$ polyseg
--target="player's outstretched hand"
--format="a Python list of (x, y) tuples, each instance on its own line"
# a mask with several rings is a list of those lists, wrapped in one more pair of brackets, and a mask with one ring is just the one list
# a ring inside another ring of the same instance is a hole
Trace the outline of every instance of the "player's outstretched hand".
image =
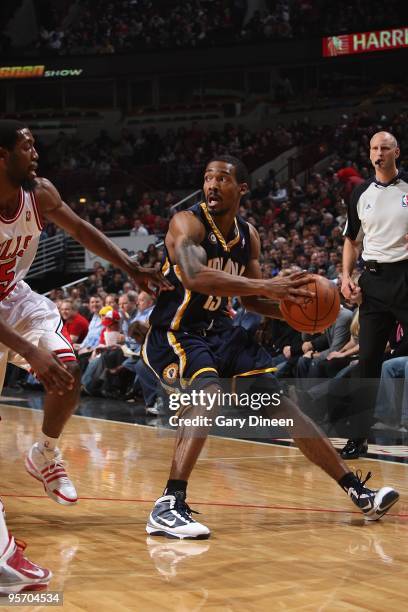
[(316, 292), (306, 289), (307, 284), (313, 281), (312, 275), (305, 272), (296, 272), (291, 274), (280, 275), (265, 281), (266, 289), (265, 295), (271, 299), (291, 301), (297, 303), (302, 303), (305, 298), (313, 298)]
[(168, 291), (174, 288), (172, 284), (165, 278), (161, 272), (153, 268), (143, 268), (135, 265), (134, 271), (130, 273), (131, 276), (140, 289), (147, 292), (154, 297), (156, 297), (160, 291)]
[(31, 366), (37, 378), (44, 386), (47, 392), (62, 395), (73, 388), (74, 384), (74, 378), (59, 359), (51, 352), (34, 346), (27, 356), (25, 355), (26, 359)]

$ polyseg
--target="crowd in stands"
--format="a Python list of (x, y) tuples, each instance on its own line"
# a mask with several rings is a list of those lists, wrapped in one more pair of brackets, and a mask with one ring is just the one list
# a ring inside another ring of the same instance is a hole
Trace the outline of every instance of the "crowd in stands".
[(12, 42), (10, 37), (7, 32), (7, 28), (9, 23), (15, 13), (21, 6), (22, 0), (15, 0), (11, 1), (4, 1), (0, 3), (0, 57), (6, 56), (11, 50)]
[[(374, 132), (383, 129), (393, 132), (398, 139), (406, 161), (408, 146), (407, 112), (401, 112), (391, 116), (361, 113), (348, 117), (343, 115), (334, 130), (331, 162), (322, 173), (315, 172), (307, 175), (304, 184), (293, 179), (281, 185), (272, 171), (254, 184), (248, 197), (241, 203), (240, 214), (258, 228), (262, 245), (261, 263), (264, 275), (270, 277), (279, 274), (283, 268), (304, 269), (327, 277), (339, 286), (341, 281), (342, 230), (346, 219), (346, 203), (355, 186), (367, 179), (372, 173), (369, 157), (369, 139)], [(139, 359), (140, 346), (147, 329), (147, 320), (153, 305), (151, 298), (139, 290), (119, 270), (107, 269), (97, 262), (87, 281), (64, 292), (57, 288), (49, 297), (56, 301), (77, 349), (83, 372), (83, 393), (132, 399), (142, 392), (146, 405), (152, 413), (159, 410), (157, 384)], [(350, 304), (343, 303), (338, 320), (318, 338), (305, 338), (282, 321), (270, 320), (263, 322), (259, 316), (244, 312), (236, 301), (230, 311), (236, 323), (259, 335), (281, 375), (303, 379), (347, 375), (355, 364), (358, 353), (358, 317)], [(157, 232), (156, 208), (147, 192), (136, 209), (134, 233)], [(110, 204), (105, 188), (101, 188), (97, 200), (87, 207), (86, 213), (91, 222), (102, 229), (106, 220), (104, 214)], [(400, 358), (408, 354), (408, 331), (398, 327), (390, 341), (389, 357)], [(143, 265), (159, 267), (164, 252), (151, 244), (147, 252), (138, 252), (138, 260)], [(130, 188), (127, 201), (114, 204), (113, 209), (117, 214), (129, 217), (132, 213)], [(327, 387), (322, 395), (307, 386), (301, 390), (305, 397), (327, 397)], [(401, 372), (400, 365), (389, 370)], [(80, 204), (73, 204), (78, 213)]]
[[(164, 235), (168, 227), (170, 208), (176, 203), (178, 199), (173, 192), (143, 192), (140, 198), (135, 195), (133, 186), (129, 185), (121, 197), (117, 198), (112, 198), (104, 186), (99, 187), (96, 194), (91, 198), (68, 199), (69, 206), (81, 217), (102, 231), (118, 235), (124, 234), (139, 237), (153, 234), (159, 237)], [(61, 231), (55, 224), (44, 221), (42, 238), (51, 237)]]
[[(140, 198), (133, 185), (128, 185), (121, 194), (113, 195), (109, 187), (105, 188), (105, 184), (110, 185), (114, 170), (119, 168), (130, 173), (139, 167), (154, 164), (158, 166), (159, 182), (162, 187), (175, 190), (196, 189), (201, 186), (203, 170), (207, 161), (214, 156), (229, 153), (240, 157), (251, 171), (283, 151), (293, 146), (325, 139), (331, 130), (324, 126), (315, 126), (306, 119), (302, 122), (296, 121), (288, 126), (279, 125), (273, 129), (253, 131), (243, 127), (227, 124), (220, 131), (202, 128), (195, 121), (190, 129), (182, 128), (175, 130), (170, 129), (161, 137), (154, 128), (135, 134), (126, 129), (122, 131), (120, 140), (116, 141), (103, 130), (94, 141), (88, 143), (62, 132), (50, 145), (39, 144), (42, 173), (58, 184), (60, 177), (84, 170), (90, 171), (101, 182), (96, 194), (90, 194), (80, 202), (78, 198), (70, 198), (68, 193), (64, 190), (70, 206), (82, 217), (104, 231), (131, 230), (139, 235), (150, 233), (161, 235), (166, 232), (170, 209), (179, 199), (173, 191), (144, 192)], [(53, 224), (48, 224), (43, 232), (51, 237), (57, 230)]]
[(265, 179), (261, 179), (253, 186), (249, 197), (241, 207), (240, 214), (257, 227), (261, 238), (264, 276), (272, 276), (293, 265), (325, 276), (335, 281), (341, 273), (341, 262), (343, 243), (342, 231), (346, 218), (346, 203), (354, 187), (373, 175), (369, 157), (369, 137), (377, 130), (384, 129), (395, 133), (401, 145), (401, 151), (406, 160), (408, 145), (407, 111), (388, 117), (384, 115), (374, 117), (363, 113), (349, 117), (343, 116), (336, 128), (332, 142), (333, 157), (330, 164), (323, 173), (311, 173), (304, 187), (293, 178), (285, 185), (280, 185), (272, 171)]
[(378, 0), (332, 0), (328, 2), (321, 0), (296, 0), (293, 4), (290, 21), (294, 35), (299, 36), (343, 34), (341, 33), (361, 32), (399, 26), (403, 24), (402, 14), (404, 3), (400, 0), (392, 0), (386, 4)]
[(206, 46), (221, 43), (225, 40), (234, 40), (235, 32), (239, 31), (248, 6), (246, 0), (162, 0), (120, 0), (116, 2), (109, 0), (84, 0), (68, 15), (54, 14), (50, 2), (50, 8), (54, 18), (50, 21), (50, 16), (46, 15), (44, 24), (40, 31), (39, 45), (41, 49), (56, 54), (77, 54), (96, 53), (105, 54), (146, 50)]
[(378, 1), (360, 0), (356, 2), (334, 0), (329, 3), (318, 0), (266, 0), (262, 9), (251, 12), (248, 0), (118, 0), (85, 0), (77, 3), (71, 2), (60, 3), (42, 0), (37, 14), (40, 30), (36, 45), (38, 50), (54, 55), (101, 54), (189, 47), (201, 47), (323, 35), (383, 28), (401, 25), (401, 11), (403, 7), (401, 0), (390, 0), (386, 3)]
[(159, 176), (161, 185), (175, 189), (183, 189), (198, 186), (201, 182), (203, 169), (206, 161), (214, 155), (222, 155), (228, 152), (240, 157), (251, 171), (291, 146), (312, 142), (325, 136), (325, 127), (317, 126), (306, 120), (296, 121), (287, 126), (279, 125), (273, 128), (252, 131), (244, 126), (227, 123), (223, 128), (215, 129), (201, 127), (197, 122), (193, 122), (190, 128), (169, 129), (161, 136), (155, 128), (143, 129), (138, 133), (123, 128), (119, 139), (115, 140), (103, 129), (93, 142), (85, 142), (77, 137), (61, 132), (54, 142), (47, 146), (42, 145), (40, 151), (42, 167), (47, 174), (57, 167), (60, 172), (76, 170), (90, 170), (102, 184), (118, 169), (131, 172), (140, 167), (155, 165), (160, 167)]
[[(166, 231), (171, 207), (179, 199), (173, 191), (136, 193), (134, 185), (129, 185), (119, 194), (112, 195), (110, 170), (102, 175), (98, 175), (98, 165), (101, 159), (108, 159), (110, 167), (134, 168), (139, 164), (159, 162), (164, 179), (162, 183), (172, 189), (200, 188), (202, 181), (202, 173), (206, 163), (211, 157), (228, 153), (241, 158), (250, 170), (293, 146), (308, 143), (322, 143), (336, 155), (331, 166), (323, 175), (312, 175), (307, 185), (302, 186), (293, 181), (282, 187), (272, 173), (255, 184), (242, 212), (260, 228), (269, 265), (278, 269), (283, 255), (284, 263), (295, 260), (300, 266), (304, 260), (304, 253), (296, 241), (300, 239), (308, 240), (310, 231), (314, 235), (320, 232), (326, 238), (313, 239), (317, 246), (327, 251), (327, 239), (340, 249), (342, 244), (338, 229), (343, 221), (345, 212), (343, 199), (348, 197), (353, 187), (371, 173), (368, 152), (369, 135), (379, 128), (390, 129), (407, 142), (406, 112), (390, 117), (380, 115), (375, 116), (362, 112), (348, 116), (343, 115), (336, 126), (315, 125), (307, 119), (253, 132), (241, 126), (227, 125), (218, 131), (204, 128), (194, 122), (190, 129), (169, 130), (161, 137), (154, 129), (134, 134), (123, 129), (120, 141), (115, 141), (104, 131), (90, 144), (62, 132), (50, 146), (40, 146), (41, 170), (52, 179), (56, 168), (60, 171), (63, 167), (72, 172), (84, 169), (93, 170), (103, 182), (96, 192), (81, 200), (68, 197), (69, 204), (78, 214), (104, 231), (131, 230), (135, 235), (157, 234), (161, 236)], [(47, 235), (51, 235), (57, 230), (50, 224), (46, 229)], [(310, 256), (310, 249), (306, 248), (306, 258)], [(333, 265), (338, 262), (332, 254)], [(326, 261), (323, 267), (331, 265)]]

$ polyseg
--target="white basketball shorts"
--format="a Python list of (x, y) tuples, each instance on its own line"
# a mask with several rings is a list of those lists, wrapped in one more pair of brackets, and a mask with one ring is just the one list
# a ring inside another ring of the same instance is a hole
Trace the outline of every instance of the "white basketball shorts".
[[(65, 362), (77, 360), (68, 334), (63, 329), (63, 322), (55, 304), (47, 298), (32, 291), (28, 284), (23, 281), (19, 281), (13, 290), (0, 304), (0, 316), (4, 322), (8, 323), (16, 332), (36, 346), (54, 352), (61, 361)], [(12, 363), (19, 367), (29, 370), (30, 366), (24, 358), (0, 342), (0, 393), (3, 387), (7, 363)]]

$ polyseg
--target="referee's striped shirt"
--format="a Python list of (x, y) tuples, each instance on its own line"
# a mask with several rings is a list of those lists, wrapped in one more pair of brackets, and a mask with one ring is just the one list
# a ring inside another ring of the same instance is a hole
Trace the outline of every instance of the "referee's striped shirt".
[(354, 241), (363, 242), (362, 257), (364, 261), (374, 260), (383, 263), (391, 263), (408, 259), (407, 243), (405, 236), (408, 232), (408, 173), (400, 170), (395, 178), (388, 183), (381, 183), (373, 177), (355, 188), (349, 201), (347, 220), (343, 235)]

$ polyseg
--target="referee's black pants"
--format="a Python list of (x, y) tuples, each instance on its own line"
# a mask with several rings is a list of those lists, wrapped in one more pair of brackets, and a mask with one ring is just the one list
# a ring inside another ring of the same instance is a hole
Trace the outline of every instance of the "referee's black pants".
[(364, 271), (359, 280), (363, 298), (359, 311), (360, 330), (359, 335), (359, 366), (360, 378), (355, 396), (354, 413), (352, 424), (352, 438), (366, 438), (373, 423), (373, 416), (378, 386), (385, 349), (396, 321), (408, 325), (408, 260), (400, 262), (385, 264), (378, 264), (377, 272)]

